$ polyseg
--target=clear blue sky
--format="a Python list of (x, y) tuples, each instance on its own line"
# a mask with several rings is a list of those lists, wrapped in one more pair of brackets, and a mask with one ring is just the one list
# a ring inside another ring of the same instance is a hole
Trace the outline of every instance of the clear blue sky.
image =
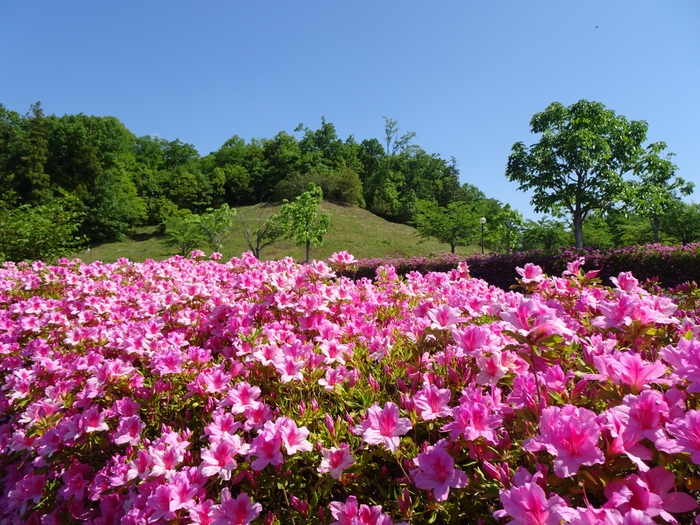
[(39, 99), (47, 114), (82, 114), (117, 117), (136, 135), (154, 135), (194, 144), (202, 156), (216, 149), (234, 134), (247, 138), (268, 138), (283, 130), (291, 133), (300, 122), (315, 130), (323, 117), (332, 122), (343, 140), (351, 134), (358, 140), (383, 137), (384, 115), (397, 120), (401, 131), (416, 131), (415, 142), (429, 152), (457, 158), (462, 181), (474, 184), (489, 196), (511, 204), (532, 218), (529, 197), (503, 176), (510, 148), (516, 141), (536, 142), (529, 130), (530, 117), (556, 100), (567, 106), (583, 98), (598, 101), (629, 119), (648, 121), (650, 141), (664, 140), (674, 153), (679, 175), (698, 184), (694, 199), (700, 201), (700, 4), (697, 0), (477, 1), (445, 1), (381, 0), (365, 1), (121, 0), (117, 2), (37, 0), (1, 0), (0, 5), (0, 103), (23, 114)]

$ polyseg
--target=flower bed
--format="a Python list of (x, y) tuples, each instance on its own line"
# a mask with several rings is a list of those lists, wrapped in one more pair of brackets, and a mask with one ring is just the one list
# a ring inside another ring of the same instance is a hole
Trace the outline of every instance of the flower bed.
[(547, 278), (532, 264), (519, 269), (525, 294), (506, 292), (471, 277), (465, 264), (448, 273), (397, 275), (393, 267), (380, 267), (374, 281), (333, 276), (353, 263), (351, 255), (337, 254), (329, 261), (296, 266), (291, 260), (261, 263), (248, 254), (224, 264), (198, 256), (138, 264), (123, 260), (111, 265), (62, 261), (57, 266), (6, 264), (0, 273), (0, 524), (29, 523), (149, 524), (312, 523), (351, 525), (404, 523), (619, 523), (692, 522), (700, 486), (700, 351), (697, 289), (644, 291), (629, 273), (617, 276), (614, 289), (603, 288), (574, 261), (562, 277)]

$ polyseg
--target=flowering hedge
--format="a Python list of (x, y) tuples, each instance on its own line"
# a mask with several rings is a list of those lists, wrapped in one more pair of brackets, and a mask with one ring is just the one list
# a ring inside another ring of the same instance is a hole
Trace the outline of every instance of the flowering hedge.
[(445, 272), (457, 268), (461, 262), (466, 262), (472, 275), (505, 290), (509, 290), (517, 276), (516, 269), (528, 263), (536, 264), (552, 275), (560, 275), (566, 268), (566, 263), (584, 256), (590, 266), (601, 269), (600, 277), (605, 284), (611, 285), (610, 278), (617, 276), (621, 272), (631, 272), (642, 282), (649, 280), (657, 281), (666, 287), (674, 287), (686, 282), (700, 280), (700, 242), (682, 246), (646, 245), (604, 250), (563, 248), (551, 253), (539, 250), (509, 254), (474, 255), (466, 258), (455, 254), (444, 254), (406, 258), (364, 259), (357, 261), (353, 270), (345, 273), (352, 278), (373, 278), (378, 267), (387, 265), (395, 267), (398, 275), (405, 275), (412, 271), (418, 271), (422, 273), (435, 272)]
[(697, 289), (644, 291), (630, 274), (620, 274), (610, 289), (596, 283), (594, 272), (583, 273), (580, 259), (570, 263), (562, 277), (547, 277), (531, 263), (518, 270), (525, 294), (503, 291), (471, 277), (465, 264), (448, 273), (410, 274), (401, 279), (392, 267), (379, 267), (375, 281), (334, 276), (355, 262), (349, 254), (337, 254), (327, 263), (259, 262), (249, 254), (223, 263), (196, 255), (194, 259), (174, 258), (163, 262), (91, 264), (63, 260), (56, 266), (5, 263), (0, 275), (0, 524), (29, 523), (148, 524), (311, 523), (358, 525), (404, 523), (604, 523), (611, 524), (692, 523), (700, 484), (700, 331)]

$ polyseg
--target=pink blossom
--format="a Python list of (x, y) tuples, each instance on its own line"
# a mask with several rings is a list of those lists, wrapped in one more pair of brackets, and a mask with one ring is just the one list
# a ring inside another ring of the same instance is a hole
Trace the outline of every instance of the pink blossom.
[(323, 459), (318, 469), (320, 474), (329, 473), (333, 479), (340, 479), (344, 471), (355, 463), (349, 447), (346, 443), (341, 443), (340, 448), (332, 447), (329, 449), (323, 448), (321, 451)]
[(234, 500), (231, 496), (229, 489), (227, 487), (222, 489), (221, 494), (221, 503), (212, 507), (212, 512), (214, 520), (211, 525), (246, 525), (256, 518), (262, 510), (260, 503), (253, 503), (251, 499), (246, 492), (241, 492)]
[(432, 420), (441, 417), (447, 417), (452, 414), (452, 410), (448, 405), (451, 398), (451, 393), (449, 389), (440, 389), (433, 385), (425, 383), (420, 391), (415, 395), (413, 400), (417, 409), (421, 410), (421, 417), (425, 420)]
[(367, 410), (367, 419), (353, 429), (356, 435), (362, 435), (365, 442), (369, 444), (382, 444), (387, 447), (390, 451), (395, 452), (398, 448), (401, 436), (405, 434), (412, 428), (412, 424), (408, 418), (399, 418), (399, 407), (391, 402), (387, 402), (382, 410), (376, 403)]
[(514, 519), (508, 523), (515, 525), (559, 525), (563, 520), (572, 515), (562, 498), (556, 495), (552, 496), (548, 499), (543, 489), (538, 485), (537, 480), (543, 475), (539, 472), (533, 476), (526, 476), (526, 481), (508, 490), (500, 490), (500, 500), (504, 508), (494, 513), (494, 517), (498, 519), (508, 516)]
[(445, 450), (446, 440), (440, 440), (436, 445), (427, 447), (426, 451), (418, 455), (414, 462), (418, 468), (412, 472), (415, 485), (419, 488), (432, 491), (437, 501), (445, 501), (449, 495), (450, 488), (464, 488), (467, 484), (466, 474), (460, 470), (455, 469), (453, 459)]
[(455, 329), (458, 323), (467, 320), (467, 319), (461, 316), (461, 311), (446, 304), (443, 304), (436, 308), (430, 309), (427, 313), (428, 318), (431, 320), (430, 328), (440, 330), (451, 330)]
[(250, 455), (256, 457), (251, 463), (251, 467), (256, 471), (260, 471), (269, 464), (276, 466), (281, 465), (284, 461), (281, 451), (282, 439), (276, 434), (271, 434), (267, 432), (262, 432), (251, 443), (249, 451)]
[(226, 437), (211, 445), (209, 449), (203, 450), (201, 454), (202, 462), (201, 473), (207, 477), (218, 474), (223, 479), (228, 481), (233, 470), (237, 467), (237, 463), (234, 458), (236, 455), (248, 453), (249, 446), (241, 441), (241, 437), (236, 435)]
[(526, 440), (523, 446), (524, 450), (533, 451), (546, 450), (555, 457), (554, 465), (554, 472), (561, 478), (573, 476), (581, 465), (587, 466), (604, 463), (605, 459), (604, 455), (598, 447), (598, 442), (601, 431), (596, 414), (589, 410), (571, 405), (544, 408), (540, 421), (540, 437)]
[(140, 434), (145, 425), (138, 416), (135, 415), (127, 418), (121, 418), (113, 440), (115, 444), (124, 444), (128, 443), (131, 445), (139, 445), (141, 438)]
[(545, 277), (541, 268), (538, 266), (531, 263), (526, 263), (524, 268), (516, 267), (516, 271), (521, 277), (521, 282), (524, 284), (537, 283), (543, 281)]
[(313, 448), (310, 442), (306, 439), (311, 432), (304, 426), (298, 427), (295, 421), (289, 418), (284, 417), (279, 419), (275, 426), (277, 427), (277, 433), (281, 438), (288, 455), (292, 455), (298, 452), (310, 452)]

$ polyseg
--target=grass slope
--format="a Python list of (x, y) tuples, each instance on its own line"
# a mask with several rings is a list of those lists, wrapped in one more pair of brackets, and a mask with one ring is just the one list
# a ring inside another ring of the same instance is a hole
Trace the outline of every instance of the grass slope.
[[(423, 241), (418, 236), (415, 229), (409, 226), (389, 222), (357, 206), (337, 204), (324, 201), (320, 206), (321, 212), (331, 214), (331, 226), (322, 247), (310, 250), (312, 258), (325, 259), (335, 252), (346, 250), (358, 258), (395, 256), (400, 257), (450, 252), (449, 245), (430, 240)], [(157, 236), (155, 227), (142, 227), (131, 238), (120, 242), (107, 243), (92, 247), (91, 251), (74, 254), (84, 261), (99, 260), (108, 263), (123, 257), (139, 262), (148, 259), (162, 260), (175, 254), (174, 249), (165, 245), (163, 237)], [(282, 240), (262, 250), (261, 255), (262, 260), (277, 259), (291, 255), (297, 262), (304, 259), (304, 248), (295, 246), (293, 242)], [(222, 253), (224, 260), (237, 256), (248, 250), (244, 236), (242, 223), (238, 220), (235, 230), (224, 243)], [(238, 208), (238, 216), (245, 220), (250, 230), (255, 229), (259, 220), (279, 211), (279, 206), (272, 206), (263, 209), (249, 206)], [(457, 248), (458, 253), (466, 255), (478, 251), (476, 246)], [(211, 253), (211, 247), (202, 244), (201, 249), (207, 254)]]

